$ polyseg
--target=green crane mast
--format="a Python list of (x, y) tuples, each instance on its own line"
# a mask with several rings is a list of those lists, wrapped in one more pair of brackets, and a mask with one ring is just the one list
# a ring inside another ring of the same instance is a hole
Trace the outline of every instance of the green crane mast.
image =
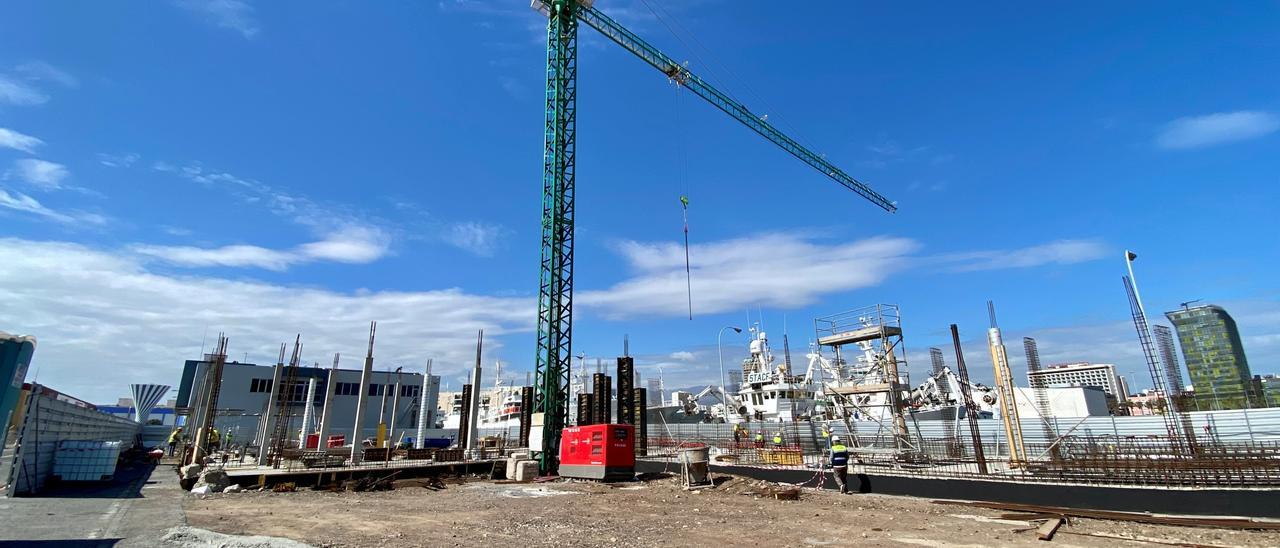
[(534, 412), (543, 416), (540, 462), (543, 473), (556, 471), (561, 431), (565, 425), (570, 403), (567, 398), (571, 367), (576, 107), (577, 38), (579, 22), (585, 23), (658, 70), (671, 80), (702, 98), (805, 163), (888, 212), (897, 210), (894, 203), (774, 127), (742, 105), (592, 6), (594, 0), (532, 0), (532, 7), (548, 18), (542, 216), (537, 345)]

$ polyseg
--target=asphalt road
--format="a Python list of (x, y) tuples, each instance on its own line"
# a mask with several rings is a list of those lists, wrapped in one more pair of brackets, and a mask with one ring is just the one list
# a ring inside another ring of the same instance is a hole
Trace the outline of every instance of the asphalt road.
[(0, 498), (0, 546), (102, 547), (157, 546), (168, 529), (185, 524), (182, 502), (183, 492), (178, 485), (177, 477), (168, 466), (158, 467), (137, 463), (121, 466), (112, 482), (105, 484), (67, 484), (51, 488), (34, 497)]

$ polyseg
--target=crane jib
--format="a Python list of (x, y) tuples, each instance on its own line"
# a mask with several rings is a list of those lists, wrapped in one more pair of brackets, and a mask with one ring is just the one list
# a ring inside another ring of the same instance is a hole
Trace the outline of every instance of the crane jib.
[(637, 56), (674, 81), (705, 100), (794, 156), (830, 178), (889, 212), (896, 212), (896, 203), (846, 173), (818, 154), (805, 147), (753, 113), (743, 105), (704, 81), (677, 62), (594, 8), (580, 3), (575, 11), (578, 19)]

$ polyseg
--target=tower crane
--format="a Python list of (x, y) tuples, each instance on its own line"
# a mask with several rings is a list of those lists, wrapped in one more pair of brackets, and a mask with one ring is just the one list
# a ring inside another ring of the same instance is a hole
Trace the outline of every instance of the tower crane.
[(594, 7), (594, 0), (532, 0), (531, 7), (548, 18), (541, 243), (534, 413), (542, 414), (540, 466), (544, 474), (556, 470), (560, 438), (570, 404), (567, 395), (570, 384), (573, 280), (576, 111), (577, 40), (579, 23), (589, 26), (659, 71), (673, 82), (700, 97), (803, 162), (888, 212), (896, 211), (896, 204), (771, 125), (764, 116), (759, 116)]

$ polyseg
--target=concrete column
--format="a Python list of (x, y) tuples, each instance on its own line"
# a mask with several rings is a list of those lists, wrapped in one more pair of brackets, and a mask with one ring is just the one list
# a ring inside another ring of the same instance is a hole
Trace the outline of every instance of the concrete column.
[(269, 394), (265, 412), (260, 423), (258, 440), (259, 446), (257, 462), (260, 467), (269, 464), (267, 453), (269, 438), (273, 433), (274, 417), (279, 396), (281, 378), (284, 366), (284, 359), (285, 345), (281, 344), (280, 358), (274, 370), (271, 390)]
[(328, 447), (325, 445), (330, 425), (330, 413), (332, 409), (331, 405), (334, 399), (336, 390), (338, 365), (340, 355), (335, 353), (332, 369), (329, 373), (327, 378), (326, 395), (321, 413), (320, 422), (318, 432), (318, 448)]
[(397, 367), (396, 374), (396, 381), (394, 387), (394, 392), (390, 414), (388, 421), (387, 436), (387, 442), (386, 447), (393, 447), (395, 444), (394, 432), (396, 427), (396, 422), (401, 389), (400, 374), (401, 369)]
[(299, 437), (299, 449), (306, 449), (306, 439), (310, 429), (313, 416), (313, 412), (314, 402), (317, 385), (317, 378), (311, 377), (308, 382), (303, 410), (302, 422)]
[(365, 414), (365, 408), (368, 397), (367, 392), (373, 365), (373, 349), (376, 330), (376, 322), (371, 322), (371, 328), (367, 355), (364, 362), (359, 389), (356, 414), (352, 437), (352, 451), (350, 459), (353, 464), (361, 462), (363, 455), (360, 435)]
[(429, 406), (434, 406), (437, 402), (427, 402), (430, 395), (432, 360), (428, 358), (425, 370), (423, 382), (419, 399), (420, 403), (414, 447), (418, 449), (422, 449), (427, 427), (427, 420), (430, 415)]

